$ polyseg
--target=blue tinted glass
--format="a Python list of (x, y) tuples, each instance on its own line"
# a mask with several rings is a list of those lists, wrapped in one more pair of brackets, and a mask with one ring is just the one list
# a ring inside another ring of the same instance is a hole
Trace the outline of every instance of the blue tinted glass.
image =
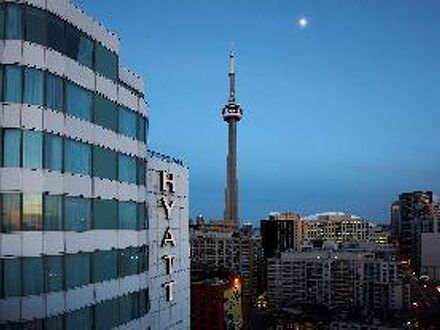
[(120, 133), (133, 138), (137, 138), (137, 117), (136, 113), (130, 110), (123, 107), (119, 107), (119, 118), (118, 129), (119, 133)]
[(0, 39), (4, 39), (5, 37), (4, 33), (5, 21), (5, 10), (4, 6), (0, 6)]
[(47, 41), (48, 48), (49, 47), (62, 53), (65, 53), (65, 44), (66, 40), (65, 35), (65, 24), (63, 20), (52, 14), (47, 13), (48, 17)]
[(118, 59), (116, 54), (104, 47), (99, 43), (97, 41), (95, 49), (95, 68), (97, 72), (112, 80), (116, 80), (118, 76)]
[(95, 146), (93, 148), (93, 176), (101, 178), (106, 178), (112, 180), (117, 180), (117, 162), (118, 156), (116, 152), (108, 149)]
[(43, 210), (42, 199), (42, 194), (23, 194), (22, 199), (23, 197), (22, 204), (22, 230), (42, 230), (42, 214)]
[(23, 102), (28, 104), (35, 105), (43, 105), (44, 95), (44, 74), (42, 71), (30, 68), (26, 68), (24, 71), (24, 89)]
[(118, 277), (117, 270), (117, 262), (118, 254), (116, 250), (111, 250), (107, 251), (98, 251), (93, 254), (92, 262), (93, 272), (93, 282), (100, 282), (109, 280), (114, 279)]
[(89, 284), (90, 282), (90, 254), (79, 253), (81, 254), (67, 255), (65, 257), (65, 272), (66, 288), (69, 289)]
[(96, 95), (95, 100), (95, 106), (94, 115), (95, 117), (94, 122), (99, 125), (114, 131), (116, 131), (117, 127), (117, 109), (116, 104), (109, 100), (99, 95)]
[(118, 298), (114, 299), (108, 300), (98, 304), (95, 307), (95, 324), (96, 330), (104, 330), (111, 329), (117, 326), (119, 323), (119, 321)]
[(63, 139), (59, 136), (51, 134), (45, 134), (44, 139), (44, 168), (58, 171), (62, 171), (63, 149)]
[(137, 204), (133, 202), (120, 202), (119, 205), (119, 229), (137, 229)]
[(46, 19), (46, 12), (42, 10), (29, 6), (25, 10), (25, 40), (36, 43), (42, 45), (46, 45), (46, 26), (47, 28)]
[(11, 5), (6, 6), (6, 39), (14, 39), (19, 40), (23, 39), (23, 12), (21, 6)]
[(62, 218), (63, 214), (62, 210), (63, 202), (63, 197), (59, 195), (44, 195), (44, 213), (43, 218), (44, 226), (44, 230), (48, 231), (51, 230), (62, 230)]
[(46, 256), (45, 259), (45, 278), (46, 288), (47, 292), (52, 292), (59, 291), (63, 290), (63, 269), (62, 260), (63, 262), (62, 256)]
[(119, 318), (121, 323), (126, 323), (133, 319), (137, 317), (137, 304), (135, 304), (134, 298), (137, 295), (131, 294), (120, 297), (119, 299), (120, 309), (119, 307), (120, 314)]
[(86, 175), (91, 175), (91, 147), (90, 145), (68, 139), (66, 139), (64, 146), (64, 163), (66, 172), (81, 174)]
[(3, 163), (5, 167), (20, 167), (21, 149), (21, 131), (13, 129), (4, 129), (3, 132)]
[(146, 216), (146, 211), (145, 204), (142, 203), (137, 205), (138, 209), (138, 214), (137, 229), (140, 230), (144, 229), (148, 229), (148, 220)]
[(83, 231), (91, 229), (91, 200), (87, 199), (75, 197), (65, 197), (64, 218), (64, 230)]
[(13, 259), (3, 259), (3, 270), (4, 292), (4, 296), (5, 298), (13, 296), (21, 296), (22, 284), (21, 261), (18, 257)]
[(43, 320), (44, 324), (44, 329), (47, 330), (59, 330), (63, 329), (64, 326), (63, 315), (58, 315), (60, 316), (56, 316), (49, 318), (47, 318)]
[(119, 173), (118, 177), (120, 182), (136, 183), (137, 176), (136, 169), (137, 166), (135, 158), (120, 154), (119, 157)]
[(44, 287), (43, 264), (43, 258), (39, 257), (24, 257), (23, 260), (23, 295), (31, 295), (40, 294), (44, 292)]
[(1, 209), (0, 207), (1, 215), (1, 230), (6, 232), (11, 231), (15, 231), (20, 230), (21, 210), (21, 195), (17, 193), (4, 193), (0, 195), (1, 199)]
[(92, 329), (92, 313), (91, 308), (87, 307), (82, 309), (66, 314), (65, 319), (65, 330), (88, 330)]
[(10, 102), (21, 103), (22, 97), (22, 71), (21, 67), (13, 66), (5, 66), (4, 71), (4, 82), (3, 89), (4, 87), (3, 100), (6, 102)]
[(93, 199), (93, 204), (94, 224), (93, 229), (117, 229), (117, 202), (113, 200), (109, 200)]
[(27, 168), (42, 168), (43, 148), (43, 133), (34, 131), (23, 131), (23, 166)]
[(86, 120), (91, 121), (92, 117), (91, 115), (92, 111), (92, 93), (89, 91), (77, 85), (70, 83), (66, 83), (66, 113), (79, 118)]
[(145, 168), (145, 160), (139, 159), (137, 159), (137, 184), (140, 185), (145, 185), (145, 175), (146, 177)]
[(63, 111), (63, 101), (64, 97), (63, 84), (63, 79), (57, 76), (51, 74), (47, 74), (46, 79), (46, 106), (51, 109), (56, 110)]
[(139, 257), (139, 256), (137, 252), (137, 248), (135, 248), (131, 247), (131, 248), (124, 249), (119, 251), (119, 276), (126, 276), (138, 273)]

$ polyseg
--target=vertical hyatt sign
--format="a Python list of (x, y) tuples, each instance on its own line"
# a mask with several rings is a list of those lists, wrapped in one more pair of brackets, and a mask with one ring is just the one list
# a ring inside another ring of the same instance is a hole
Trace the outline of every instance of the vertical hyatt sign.
[[(171, 226), (173, 221), (173, 211), (175, 204), (174, 196), (175, 190), (174, 174), (165, 172), (164, 170), (159, 171), (160, 178), (160, 189), (163, 195), (158, 202), (163, 208), (165, 216), (166, 226), (160, 246), (161, 248), (170, 247), (176, 247), (176, 240), (171, 230)], [(162, 256), (166, 275), (172, 275), (173, 271), (173, 264), (176, 256), (172, 254), (166, 254)], [(172, 279), (161, 284), (165, 290), (166, 298), (167, 301), (173, 301), (173, 288), (175, 283)]]

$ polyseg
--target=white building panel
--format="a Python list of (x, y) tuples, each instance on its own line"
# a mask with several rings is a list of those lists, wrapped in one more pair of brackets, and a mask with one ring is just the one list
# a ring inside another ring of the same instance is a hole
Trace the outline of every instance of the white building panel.
[[(37, 7), (41, 9), (45, 9), (46, 7), (46, 1), (44, 0), (26, 0), (26, 4), (27, 3), (33, 6)], [(50, 2), (50, 1), (51, 0), (47, 1)]]
[(47, 49), (45, 55), (46, 64), (46, 68), (52, 73), (56, 74), (62, 77), (65, 75), (66, 67), (66, 65), (65, 56), (51, 49)]
[(27, 296), (22, 298), (22, 319), (25, 320), (40, 319), (44, 318), (46, 313), (45, 308), (45, 301), (44, 297), (40, 296), (33, 295), (31, 296)]
[(2, 233), (0, 234), (1, 240), (0, 238), (1, 249), (0, 249), (2, 258), (3, 257), (7, 256), (18, 256), (22, 255), (22, 237), (20, 232), (13, 232), (8, 234)]
[(58, 255), (64, 252), (65, 247), (64, 246), (64, 232), (60, 231), (44, 231), (43, 234), (43, 254), (46, 255)]
[(119, 103), (123, 105), (136, 112), (139, 112), (138, 107), (138, 97), (126, 88), (120, 85), (119, 84), (118, 93), (118, 103)]
[(134, 156), (138, 154), (138, 148), (137, 141), (130, 137), (125, 136), (123, 135), (119, 135), (118, 138), (118, 147), (120, 151), (124, 153), (129, 155)]
[(126, 67), (120, 66), (119, 69), (119, 79), (129, 86), (136, 90), (137, 91), (143, 94), (145, 90), (145, 87), (144, 80), (139, 76)]
[(141, 99), (140, 98), (139, 105), (139, 112), (145, 116), (145, 117), (149, 117), (149, 114), (148, 107), (145, 101)]
[(20, 321), (21, 307), (21, 299), (18, 297), (11, 297), (13, 298), (4, 299), (0, 300), (0, 321), (5, 322), (15, 322)]
[(93, 198), (95, 198), (99, 197), (103, 199), (117, 199), (118, 195), (118, 184), (116, 181), (108, 180), (110, 179), (93, 178)]
[(11, 103), (3, 103), (2, 112), (2, 126), (6, 128), (20, 128), (21, 126), (21, 109), (22, 105), (21, 104)]
[(63, 234), (65, 234), (65, 253), (73, 254), (81, 251), (86, 252), (94, 251), (92, 249), (95, 247), (96, 239), (94, 231), (76, 232), (71, 232), (67, 231)]
[(68, 3), (68, 1), (66, 0), (58, 0), (54, 1), (47, 1), (47, 10), (55, 14), (60, 17), (66, 17), (65, 13)]
[(117, 96), (117, 84), (116, 84), (111, 80), (100, 75), (96, 75), (96, 91), (101, 94), (106, 96), (109, 99), (114, 102), (117, 102), (118, 97)]
[(76, 174), (64, 173), (64, 193), (73, 196), (82, 196), (88, 198), (92, 198), (92, 181), (90, 177)]
[(64, 118), (65, 118), (63, 113), (50, 110), (51, 109), (46, 109), (43, 113), (43, 127), (45, 131), (52, 133), (56, 133), (60, 135), (65, 135), (64, 126)]
[(118, 200), (123, 201), (137, 201), (137, 187), (139, 187), (135, 184), (131, 184), (124, 182), (120, 182), (122, 183), (118, 183)]
[(19, 192), (22, 186), (22, 180), (21, 169), (17, 168), (0, 167), (0, 190), (3, 192)]
[(65, 63), (65, 76), (72, 80), (79, 85), (87, 89), (94, 91), (95, 89), (95, 75), (93, 71), (89, 68), (72, 59), (68, 58), (69, 57), (64, 57)]
[(125, 277), (120, 279), (119, 282), (119, 287), (121, 295), (123, 295), (137, 291), (139, 291), (140, 285), (140, 279), (138, 273), (134, 275), (127, 276)]
[(43, 252), (43, 232), (41, 231), (23, 231), (21, 235), (22, 235), (22, 254), (25, 256), (34, 257), (38, 257), (42, 256)]
[(46, 312), (48, 317), (63, 313), (66, 307), (65, 304), (66, 301), (65, 296), (65, 292), (63, 291), (61, 292), (51, 292), (46, 295)]
[(22, 63), (30, 67), (36, 68), (39, 69), (44, 69), (45, 67), (44, 52), (44, 48), (39, 45), (27, 42), (23, 42), (23, 58)]
[(71, 311), (79, 309), (94, 301), (94, 297), (93, 292), (94, 294), (93, 285), (82, 286), (82, 287), (67, 291), (65, 295), (66, 299), (66, 310)]
[(19, 40), (4, 40), (3, 42), (2, 40), (4, 47), (0, 47), (1, 60), (2, 64), (22, 64), (22, 47), (23, 41)]
[(22, 185), (21, 190), (22, 188), (23, 193), (40, 193), (43, 191), (44, 187), (44, 180), (43, 171), (40, 169), (31, 169), (23, 168), (22, 170), (21, 168), (22, 174)]
[(97, 283), (93, 286), (95, 286), (95, 292), (96, 302), (98, 303), (102, 301), (111, 299), (114, 297), (119, 295), (119, 280), (117, 279), (113, 279), (113, 280)]
[(22, 128), (27, 129), (33, 129), (42, 130), (43, 128), (43, 111), (41, 107), (33, 105), (24, 104), (21, 109), (21, 116), (22, 114), (21, 120)]
[(137, 231), (133, 230), (119, 230), (117, 236), (117, 248), (119, 249), (123, 249), (129, 247), (137, 246), (138, 244), (138, 240)]

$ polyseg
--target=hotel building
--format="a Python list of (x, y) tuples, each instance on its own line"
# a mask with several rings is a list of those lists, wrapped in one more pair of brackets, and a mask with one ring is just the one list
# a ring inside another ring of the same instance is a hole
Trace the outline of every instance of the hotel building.
[[(156, 203), (148, 204), (149, 196), (164, 192), (154, 185), (155, 178), (147, 174), (149, 156), (147, 150), (148, 110), (144, 95), (143, 79), (119, 64), (119, 38), (67, 0), (18, 0), (0, 2), (0, 285), (0, 324), (35, 329), (90, 329), (131, 328), (176, 329), (189, 328), (189, 308), (180, 307), (185, 303), (181, 295), (189, 295), (189, 273), (184, 259), (188, 257), (187, 220), (187, 169), (177, 162), (170, 169), (168, 159), (152, 160), (153, 169), (177, 170), (183, 178), (176, 185), (181, 192), (175, 202), (179, 207), (179, 216), (171, 215), (165, 221), (176, 222), (161, 235), (174, 241), (174, 246), (159, 248), (157, 225), (163, 205)], [(174, 288), (162, 281), (160, 272), (164, 272), (168, 282), (174, 281)], [(158, 257), (169, 256), (159, 268)], [(167, 313), (167, 322), (157, 320), (166, 318), (160, 313)]]

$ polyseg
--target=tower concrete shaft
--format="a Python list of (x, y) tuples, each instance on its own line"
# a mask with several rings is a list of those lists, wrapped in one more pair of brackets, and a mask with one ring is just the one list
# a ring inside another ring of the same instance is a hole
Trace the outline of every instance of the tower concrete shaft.
[(230, 54), (229, 73), (229, 95), (228, 102), (223, 109), (222, 115), (224, 120), (228, 123), (228, 145), (227, 168), (227, 184), (225, 192), (225, 200), (224, 221), (227, 226), (238, 228), (240, 224), (239, 215), (238, 187), (237, 170), (237, 122), (241, 119), (243, 114), (240, 106), (235, 99), (235, 77), (234, 54), (232, 50)]

